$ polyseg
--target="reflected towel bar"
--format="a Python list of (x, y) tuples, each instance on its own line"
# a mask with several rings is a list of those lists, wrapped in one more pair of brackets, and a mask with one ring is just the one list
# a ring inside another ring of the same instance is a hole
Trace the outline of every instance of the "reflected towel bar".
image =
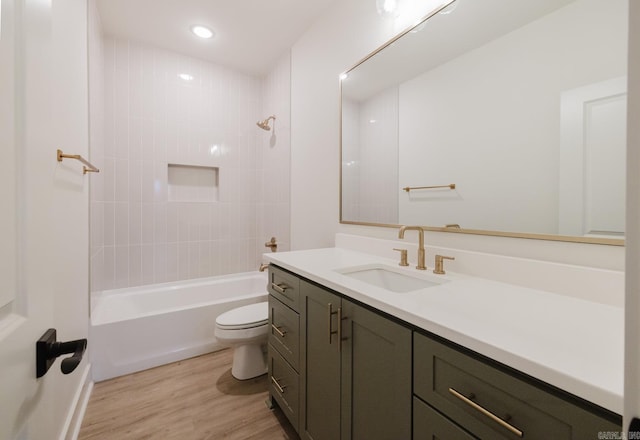
[(81, 156), (79, 155), (74, 155), (64, 154), (59, 148), (57, 151), (57, 161), (60, 162), (65, 158), (77, 160), (84, 164), (83, 169), (83, 174), (90, 172), (95, 172), (97, 173), (101, 171)]
[(450, 185), (429, 186), (417, 187), (407, 187), (401, 188), (408, 193), (412, 190), (431, 189), (446, 188), (455, 189), (457, 185), (453, 184), (448, 184)]

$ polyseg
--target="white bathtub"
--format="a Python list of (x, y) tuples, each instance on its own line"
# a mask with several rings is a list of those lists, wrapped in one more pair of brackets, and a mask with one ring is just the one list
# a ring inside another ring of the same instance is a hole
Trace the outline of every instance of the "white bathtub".
[(223, 276), (105, 291), (93, 296), (89, 345), (93, 378), (96, 382), (222, 349), (214, 336), (215, 321), (217, 316), (236, 307), (267, 300), (267, 275), (258, 271)]

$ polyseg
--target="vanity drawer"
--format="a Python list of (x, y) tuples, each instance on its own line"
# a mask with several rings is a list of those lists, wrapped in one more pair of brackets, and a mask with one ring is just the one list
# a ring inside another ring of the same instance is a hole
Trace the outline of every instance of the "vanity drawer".
[(413, 440), (432, 440), (436, 439), (457, 440), (477, 440), (477, 438), (471, 435), (463, 429), (439, 413), (419, 399), (415, 397), (413, 399)]
[(270, 264), (269, 269), (269, 277), (268, 288), (269, 292), (277, 298), (284, 304), (296, 311), (299, 311), (299, 279), (298, 277)]
[(277, 299), (270, 295), (268, 299), (269, 303), (269, 317), (270, 331), (268, 339), (270, 343), (296, 371), (299, 371), (299, 314), (283, 304)]
[(299, 412), (299, 375), (271, 345), (268, 351), (268, 368), (269, 391), (271, 395), (276, 401), (295, 429), (298, 430)]
[(414, 394), (481, 439), (515, 439), (519, 438), (538, 439), (579, 440), (596, 437), (600, 431), (620, 431), (621, 427), (608, 419), (575, 401), (560, 397), (559, 391), (533, 381), (525, 381), (523, 376), (514, 375), (442, 343), (415, 332), (414, 337)]

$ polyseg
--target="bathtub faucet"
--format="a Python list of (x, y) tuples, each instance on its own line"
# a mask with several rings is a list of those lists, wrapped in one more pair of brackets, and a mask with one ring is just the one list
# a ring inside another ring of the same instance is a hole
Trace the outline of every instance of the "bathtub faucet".
[(261, 265), (260, 263), (259, 270), (260, 272), (264, 272), (269, 266), (268, 262), (267, 264), (262, 263)]

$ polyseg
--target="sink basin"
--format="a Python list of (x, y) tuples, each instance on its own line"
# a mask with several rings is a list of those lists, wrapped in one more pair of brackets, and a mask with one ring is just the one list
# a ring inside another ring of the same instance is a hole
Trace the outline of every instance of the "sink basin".
[(382, 265), (376, 265), (374, 266), (362, 266), (337, 270), (337, 272), (349, 277), (369, 284), (374, 286), (398, 293), (405, 293), (431, 287), (438, 286), (448, 280), (436, 280), (428, 279), (418, 276), (413, 276), (406, 273), (400, 269)]

